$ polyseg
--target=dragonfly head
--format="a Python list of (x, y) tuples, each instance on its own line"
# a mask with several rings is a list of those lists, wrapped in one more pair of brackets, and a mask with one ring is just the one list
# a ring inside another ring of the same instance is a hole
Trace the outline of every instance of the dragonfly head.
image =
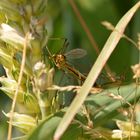
[(61, 54), (56, 54), (58, 55), (54, 55), (52, 56), (54, 60), (55, 64), (59, 69), (63, 67), (66, 62), (66, 57), (65, 56)]

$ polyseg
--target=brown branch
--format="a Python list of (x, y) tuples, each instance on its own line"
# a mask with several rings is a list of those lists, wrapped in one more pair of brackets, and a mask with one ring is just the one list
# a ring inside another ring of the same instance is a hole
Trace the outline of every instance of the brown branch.
[[(96, 42), (93, 37), (93, 36), (88, 27), (85, 21), (81, 15), (74, 1), (72, 0), (68, 0), (68, 1), (77, 17), (79, 21), (87, 35), (88, 38), (91, 43), (91, 44), (95, 50), (97, 54), (98, 56), (100, 52), (99, 49), (99, 48)], [(105, 67), (104, 67), (106, 72), (108, 76), (112, 82), (116, 81), (113, 74), (112, 73), (108, 65), (106, 63)]]
[(74, 1), (72, 0), (68, 0), (68, 1), (76, 15), (78, 19), (84, 30), (87, 35), (89, 40), (94, 48), (97, 54), (99, 54), (100, 53), (99, 48), (96, 42), (93, 37), (93, 36), (85, 22), (78, 9)]

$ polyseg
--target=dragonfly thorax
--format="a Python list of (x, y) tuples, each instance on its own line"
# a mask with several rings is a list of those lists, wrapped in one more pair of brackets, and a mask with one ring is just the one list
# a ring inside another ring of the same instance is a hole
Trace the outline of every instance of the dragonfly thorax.
[(61, 54), (58, 54), (54, 56), (55, 65), (60, 69), (61, 68), (65, 65), (66, 61), (66, 57), (65, 56)]

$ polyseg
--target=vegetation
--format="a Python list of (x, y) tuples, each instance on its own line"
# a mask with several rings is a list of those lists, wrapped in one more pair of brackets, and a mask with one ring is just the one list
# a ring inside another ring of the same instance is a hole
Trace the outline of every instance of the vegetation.
[[(0, 70), (1, 74), (0, 81), (0, 90), (1, 101), (0, 106), (2, 118), (0, 126), (0, 139), (5, 139), (9, 140), (14, 139), (37, 140), (89, 140), (123, 139), (135, 140), (140, 138), (140, 126), (139, 101), (140, 93), (139, 80), (140, 76), (139, 53), (140, 43), (139, 26), (139, 13), (136, 13), (140, 6), (140, 2), (131, 2), (123, 1), (117, 2), (108, 0), (98, 1), (86, 0), (88, 1), (77, 0), (76, 2), (72, 0), (65, 1), (49, 0), (0, 0), (0, 62), (1, 66)], [(122, 7), (123, 4), (127, 4), (126, 8)], [(106, 36), (111, 32), (110, 37)], [(115, 22), (114, 27), (112, 24)]]

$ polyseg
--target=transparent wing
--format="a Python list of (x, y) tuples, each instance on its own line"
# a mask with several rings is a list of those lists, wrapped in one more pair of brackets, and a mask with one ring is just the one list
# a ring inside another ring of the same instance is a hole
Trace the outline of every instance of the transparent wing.
[(68, 52), (64, 54), (67, 58), (72, 59), (78, 59), (83, 57), (88, 53), (83, 49), (76, 48), (78, 49), (73, 49)]

